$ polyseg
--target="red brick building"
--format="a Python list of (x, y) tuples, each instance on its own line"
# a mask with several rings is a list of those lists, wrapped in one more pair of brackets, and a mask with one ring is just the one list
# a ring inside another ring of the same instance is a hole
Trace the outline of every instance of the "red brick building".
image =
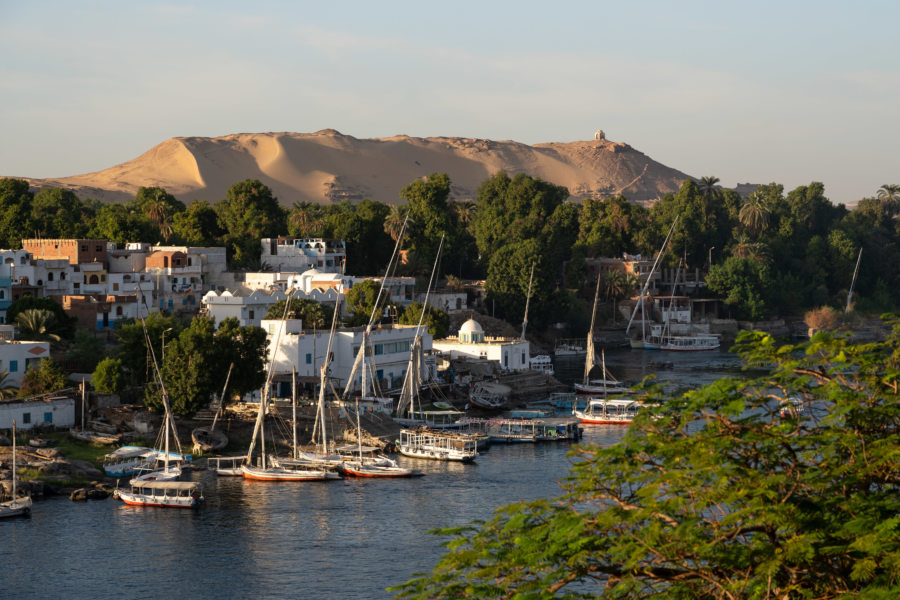
[(65, 258), (72, 264), (101, 263), (105, 265), (107, 260), (106, 247), (107, 241), (102, 239), (23, 239), (22, 244), (24, 249), (29, 252), (37, 259), (56, 259)]

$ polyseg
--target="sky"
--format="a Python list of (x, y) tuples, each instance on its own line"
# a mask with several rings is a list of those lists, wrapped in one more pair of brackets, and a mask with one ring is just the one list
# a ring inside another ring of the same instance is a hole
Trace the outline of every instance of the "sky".
[(787, 190), (821, 180), (831, 201), (849, 203), (874, 195), (881, 185), (900, 182), (900, 39), (900, 1), (615, 2), (597, 1), (440, 2), (171, 2), (0, 0), (0, 176), (61, 177), (101, 170), (137, 157), (168, 138), (276, 131), (313, 132), (330, 127), (353, 137), (448, 136), (512, 140), (528, 144), (592, 139), (597, 128), (666, 165), (696, 177), (717, 176), (723, 185), (778, 182)]

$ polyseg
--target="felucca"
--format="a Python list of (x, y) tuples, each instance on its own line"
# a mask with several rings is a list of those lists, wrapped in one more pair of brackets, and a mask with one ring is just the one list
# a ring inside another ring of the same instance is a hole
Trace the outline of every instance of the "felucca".
[(16, 437), (16, 423), (13, 419), (12, 436), (12, 499), (7, 501), (0, 502), (0, 518), (19, 516), (29, 516), (32, 506), (32, 500), (30, 496), (19, 497), (17, 487)]

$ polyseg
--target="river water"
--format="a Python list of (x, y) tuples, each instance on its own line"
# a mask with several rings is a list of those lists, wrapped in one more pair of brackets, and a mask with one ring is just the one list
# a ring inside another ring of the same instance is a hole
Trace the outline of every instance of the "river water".
[[(570, 444), (494, 445), (470, 465), (398, 459), (427, 473), (419, 479), (373, 480), (349, 479), (326, 482), (288, 483), (249, 482), (239, 478), (217, 478), (212, 471), (195, 471), (191, 477), (202, 482), (207, 502), (198, 510), (135, 508), (110, 499), (76, 504), (60, 497), (35, 502), (31, 518), (0, 521), (0, 598), (90, 598), (94, 600), (254, 598), (389, 598), (386, 587), (404, 582), (417, 573), (430, 571), (443, 552), (442, 538), (426, 533), (430, 529), (460, 525), (490, 517), (496, 508), (515, 500), (530, 500), (560, 494), (559, 480), (568, 474)], [(608, 367), (621, 379), (637, 379), (655, 370), (667, 387), (691, 387), (737, 371), (735, 358), (723, 353), (672, 354), (617, 350), (607, 354)], [(585, 440), (610, 445), (622, 437), (621, 426), (589, 426), (585, 428)], [(584, 358), (556, 363), (561, 379), (580, 377)]]

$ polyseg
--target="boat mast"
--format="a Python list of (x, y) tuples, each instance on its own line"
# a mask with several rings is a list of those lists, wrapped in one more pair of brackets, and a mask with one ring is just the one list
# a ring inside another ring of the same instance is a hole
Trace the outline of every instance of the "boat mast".
[(13, 419), (12, 436), (13, 440), (12, 441), (13, 456), (12, 463), (12, 500), (15, 504), (17, 496), (16, 481), (17, 477), (16, 454), (16, 421)]
[(297, 415), (296, 382), (296, 370), (294, 365), (292, 363), (292, 447), (293, 449), (292, 456), (296, 461), (297, 457)]
[(85, 420), (86, 398), (86, 378), (83, 377), (82, 381), (81, 394), (82, 404), (81, 427), (81, 431), (84, 432), (85, 430)]
[(847, 298), (847, 304), (845, 309), (845, 313), (849, 312), (851, 308), (851, 303), (854, 285), (857, 278), (863, 248), (861, 247), (859, 251), (858, 257), (854, 271), (850, 287)]
[[(680, 217), (676, 216), (664, 241), (659, 253), (656, 258), (649, 274), (641, 291), (640, 300), (640, 305), (642, 309), (642, 324), (645, 320), (643, 313), (643, 306), (644, 298), (655, 271), (660, 262), (677, 223), (679, 218)], [(638, 305), (636, 305), (626, 328), (626, 335), (629, 331), (632, 323), (638, 309)]]
[(528, 321), (528, 315), (532, 290), (533, 277), (535, 264), (536, 263), (532, 262), (529, 281), (528, 289), (528, 293), (526, 299), (526, 304), (523, 322), (522, 327), (521, 339), (525, 341), (525, 334)]
[(595, 363), (594, 334), (595, 318), (599, 293), (601, 274), (598, 272), (596, 284), (594, 302), (592, 306), (592, 314), (590, 326), (586, 343), (586, 356), (583, 382), (586, 386), (589, 382), (589, 374)]
[[(327, 454), (327, 433), (325, 419), (325, 393), (328, 368), (330, 362), (334, 337), (337, 323), (339, 319), (339, 308), (341, 296), (339, 292), (336, 297), (328, 343), (326, 349), (326, 353), (321, 366), (319, 396), (318, 403), (316, 424), (321, 427), (322, 453)], [(314, 427), (314, 439), (316, 432)]]

